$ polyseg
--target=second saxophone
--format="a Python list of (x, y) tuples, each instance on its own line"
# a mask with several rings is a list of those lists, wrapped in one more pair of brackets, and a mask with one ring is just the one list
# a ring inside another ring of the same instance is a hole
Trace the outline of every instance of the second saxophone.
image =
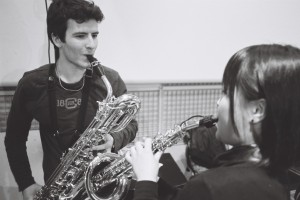
[[(106, 153), (94, 158), (94, 159), (87, 168), (85, 179), (86, 191), (91, 200), (112, 200), (123, 199), (126, 195), (129, 189), (130, 183), (129, 182), (133, 174), (133, 170), (131, 165), (125, 158), (125, 154), (122, 156), (115, 154), (110, 153)], [(192, 117), (186, 120), (179, 125), (176, 125), (174, 129), (169, 130), (163, 134), (159, 134), (155, 136), (152, 142), (152, 149), (154, 153), (158, 151), (163, 151), (167, 148), (179, 142), (183, 137), (188, 130), (195, 128), (199, 126), (204, 126), (209, 127), (213, 126), (218, 119), (211, 115), (207, 116), (201, 116), (199, 120), (198, 116)]]

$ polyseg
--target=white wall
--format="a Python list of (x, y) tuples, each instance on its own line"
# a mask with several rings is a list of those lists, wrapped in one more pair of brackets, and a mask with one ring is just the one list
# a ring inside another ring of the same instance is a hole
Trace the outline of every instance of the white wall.
[[(119, 71), (126, 82), (166, 82), (201, 81), (220, 80), (225, 65), (231, 55), (238, 50), (249, 45), (263, 43), (288, 43), (300, 47), (300, 28), (299, 24), (300, 14), (300, 0), (125, 0), (95, 0), (104, 12), (106, 18), (100, 26), (99, 46), (96, 56), (103, 64), (114, 68)], [(0, 22), (1, 26), (0, 33), (0, 85), (15, 84), (26, 70), (33, 69), (40, 65), (48, 62), (47, 53), (47, 40), (45, 20), (46, 16), (44, 0), (0, 0)]]

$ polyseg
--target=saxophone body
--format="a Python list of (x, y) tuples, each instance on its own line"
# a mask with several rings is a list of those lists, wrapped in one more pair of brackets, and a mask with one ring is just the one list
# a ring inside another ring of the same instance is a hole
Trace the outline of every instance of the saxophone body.
[[(125, 154), (122, 156), (116, 154), (106, 153), (99, 156), (95, 157), (86, 170), (85, 178), (86, 191), (91, 200), (112, 200), (123, 199), (126, 195), (130, 185), (129, 181), (132, 179), (133, 174), (133, 170), (131, 165), (125, 158)], [(214, 124), (217, 120), (217, 118), (210, 116), (204, 116), (199, 120), (189, 119), (179, 125), (176, 125), (174, 129), (169, 130), (163, 134), (159, 134), (155, 136), (152, 142), (152, 147), (153, 153), (159, 151), (163, 151), (167, 148), (173, 145), (178, 143), (183, 137), (186, 133), (186, 131), (195, 128), (199, 126), (204, 126), (209, 127), (214, 126)]]
[[(105, 135), (111, 133), (120, 131), (125, 128), (139, 110), (140, 106), (140, 101), (136, 96), (129, 94), (123, 94), (122, 96), (115, 98), (112, 94), (111, 86), (103, 73), (101, 77), (104, 82), (108, 91), (106, 99), (101, 102), (97, 102), (99, 107), (94, 118), (86, 129), (75, 143), (62, 158), (60, 163), (45, 185), (41, 189), (40, 191), (36, 193), (34, 200), (57, 200), (84, 199), (87, 197), (85, 185), (85, 172), (90, 164), (96, 156), (93, 155), (92, 147), (101, 144), (105, 141)], [(98, 62), (94, 58), (93, 62), (90, 61), (92, 66), (100, 67)]]

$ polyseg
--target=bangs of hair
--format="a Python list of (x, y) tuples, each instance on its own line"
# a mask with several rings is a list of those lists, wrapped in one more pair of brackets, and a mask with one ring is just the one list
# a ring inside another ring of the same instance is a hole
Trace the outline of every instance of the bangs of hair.
[(230, 114), (232, 125), (236, 134), (239, 135), (237, 127), (234, 118), (234, 95), (238, 80), (241, 67), (246, 61), (247, 56), (246, 49), (246, 48), (239, 51), (232, 56), (229, 60), (225, 68), (222, 81), (223, 89), (224, 94), (228, 95), (230, 104)]

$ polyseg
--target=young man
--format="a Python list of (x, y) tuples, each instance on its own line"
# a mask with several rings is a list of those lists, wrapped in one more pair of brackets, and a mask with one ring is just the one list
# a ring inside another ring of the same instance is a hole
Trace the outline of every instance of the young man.
[[(101, 101), (106, 98), (107, 93), (107, 89), (99, 74), (89, 69), (90, 65), (86, 55), (93, 55), (97, 47), (98, 25), (103, 19), (103, 15), (99, 7), (90, 1), (80, 0), (54, 0), (49, 8), (47, 15), (47, 24), (48, 36), (55, 48), (56, 63), (42, 66), (34, 70), (25, 73), (19, 82), (15, 92), (7, 123), (7, 130), (5, 142), (8, 159), (11, 169), (24, 199), (32, 199), (41, 186), (37, 184), (32, 176), (30, 165), (26, 150), (26, 143), (32, 120), (35, 119), (39, 122), (41, 140), (44, 153), (43, 162), (44, 177), (45, 183), (59, 163), (63, 152), (67, 149), (72, 146), (79, 136), (94, 118), (98, 107), (97, 101)], [(108, 150), (116, 151), (123, 147), (134, 139), (138, 128), (136, 120), (132, 120), (126, 128), (122, 131), (117, 133), (107, 134), (105, 143), (101, 145), (94, 147), (94, 150)], [(109, 68), (103, 66), (103, 70), (112, 87), (113, 95), (117, 97), (127, 92), (125, 84), (117, 72)]]

